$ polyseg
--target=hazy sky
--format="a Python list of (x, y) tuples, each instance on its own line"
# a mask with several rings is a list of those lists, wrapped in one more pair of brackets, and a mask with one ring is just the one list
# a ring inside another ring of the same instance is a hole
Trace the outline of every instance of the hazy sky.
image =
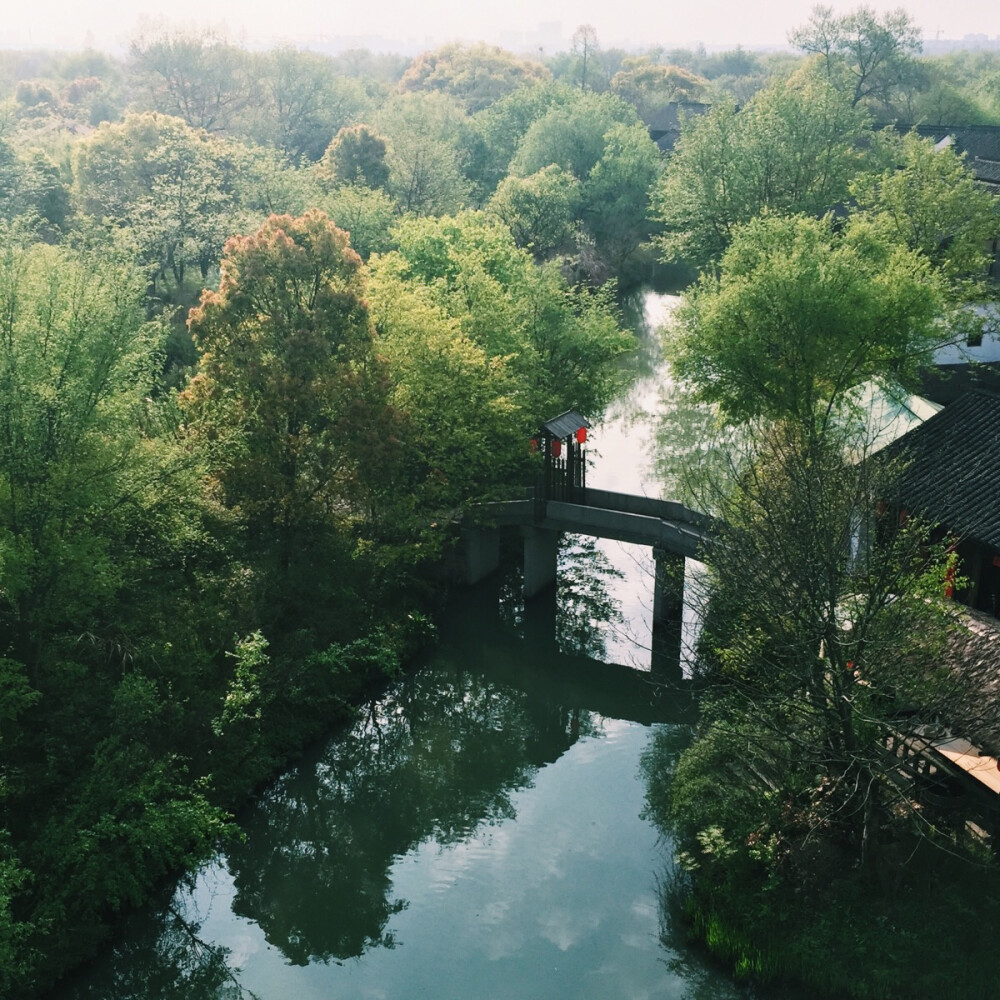
[[(144, 0), (6, 0), (0, 19), (0, 47), (51, 46), (117, 48), (125, 45), (143, 18), (160, 18), (167, 12), (172, 23), (188, 26), (224, 26), (230, 38), (256, 44), (279, 40), (301, 44), (335, 39), (339, 36), (380, 36), (421, 45), (459, 39), (510, 43), (512, 34), (523, 33), (536, 46), (538, 25), (558, 24), (562, 30), (553, 37), (567, 38), (579, 23), (593, 24), (603, 45), (629, 44), (639, 48), (656, 44), (672, 47), (702, 42), (708, 45), (755, 46), (784, 44), (788, 30), (806, 21), (815, 0), (771, 0), (767, 3), (732, 0), (692, 0), (683, 4), (654, 0), (496, 0), (488, 4), (474, 0), (242, 0), (175, 0), (154, 4)], [(912, 0), (904, 5), (928, 38), (960, 38), (971, 33), (1000, 37), (1000, 0)], [(870, 5), (881, 11), (900, 6), (898, 0), (869, 0)], [(855, 8), (859, 2), (831, 1), (838, 12)]]

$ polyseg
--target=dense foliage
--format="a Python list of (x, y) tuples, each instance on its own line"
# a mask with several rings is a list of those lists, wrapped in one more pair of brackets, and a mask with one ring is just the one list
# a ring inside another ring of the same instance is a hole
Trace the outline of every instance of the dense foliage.
[[(966, 960), (945, 974), (924, 956), (940, 946), (938, 930), (960, 922), (977, 878), (994, 885), (997, 873), (979, 816), (956, 813), (941, 786), (927, 789), (900, 764), (912, 735), (944, 733), (948, 724), (971, 725), (945, 654), (959, 616), (944, 598), (957, 558), (927, 524), (896, 517), (895, 486), (900, 468), (873, 453), (882, 429), (861, 399), (872, 390), (898, 398), (930, 361), (934, 347), (968, 336), (983, 316), (969, 306), (996, 297), (986, 278), (989, 242), (997, 237), (997, 201), (950, 150), (893, 130), (875, 131), (860, 109), (890, 104), (913, 69), (911, 25), (902, 13), (881, 19), (866, 9), (840, 19), (818, 7), (798, 42), (824, 56), (788, 80), (759, 90), (740, 111), (720, 104), (685, 129), (656, 193), (664, 252), (707, 265), (675, 313), (667, 345), (674, 371), (728, 430), (727, 461), (696, 477), (700, 500), (718, 516), (715, 537), (706, 550), (705, 617), (694, 668), (703, 690), (701, 720), (675, 768), (664, 765), (669, 749), (654, 745), (648, 757), (651, 812), (678, 838), (679, 863), (667, 902), (689, 929), (743, 977), (796, 979), (830, 996), (907, 997), (988, 990), (989, 948), (943, 935)], [(922, 928), (916, 915), (933, 901), (936, 920)]]
[[(226, 832), (228, 810), (425, 638), (450, 514), (472, 500), (505, 494), (532, 474), (526, 442), (540, 419), (571, 406), (595, 416), (620, 384), (616, 359), (633, 346), (614, 305), (617, 291), (643, 279), (656, 262), (652, 241), (689, 263), (719, 265), (689, 297), (677, 366), (739, 417), (810, 417), (849, 381), (909, 366), (936, 309), (958, 330), (965, 305), (983, 298), (981, 243), (995, 231), (992, 205), (954, 154), (871, 130), (870, 114), (889, 108), (928, 121), (1000, 122), (995, 83), (1000, 65), (989, 52), (915, 62), (909, 22), (839, 19), (820, 11), (795, 39), (809, 53), (828, 32), (821, 58), (655, 49), (639, 54), (601, 48), (593, 27), (581, 26), (570, 50), (537, 62), (484, 46), (449, 45), (413, 60), (355, 50), (332, 56), (286, 48), (252, 53), (218, 35), (166, 30), (135, 38), (124, 61), (99, 53), (0, 52), (0, 685), (0, 994), (30, 996), (90, 952), (124, 908), (140, 902), (162, 878), (202, 858)], [(647, 122), (680, 100), (694, 103), (669, 158), (651, 140)], [(879, 58), (860, 80), (865, 51), (847, 46), (851, 31)], [(845, 226), (821, 217), (837, 205), (851, 205)], [(858, 364), (836, 371), (848, 343)], [(780, 370), (763, 374), (760, 353)]]

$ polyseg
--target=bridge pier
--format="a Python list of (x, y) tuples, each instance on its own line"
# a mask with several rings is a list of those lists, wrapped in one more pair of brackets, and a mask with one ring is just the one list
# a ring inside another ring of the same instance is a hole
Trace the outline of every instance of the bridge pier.
[(523, 578), (523, 591), (526, 599), (533, 597), (555, 582), (557, 575), (557, 560), (560, 532), (528, 525), (521, 528), (524, 541)]
[(682, 641), (682, 627), (680, 621), (654, 625), (651, 632), (651, 659), (650, 674), (657, 682), (670, 686), (680, 685), (684, 679), (681, 661)]
[(684, 586), (685, 574), (685, 557), (657, 546), (653, 551), (655, 563), (655, 571), (653, 605), (653, 628), (682, 622), (683, 613)]
[(465, 563), (464, 567), (466, 583), (471, 585), (479, 582), (496, 571), (500, 563), (500, 530), (496, 528), (462, 528), (461, 534)]

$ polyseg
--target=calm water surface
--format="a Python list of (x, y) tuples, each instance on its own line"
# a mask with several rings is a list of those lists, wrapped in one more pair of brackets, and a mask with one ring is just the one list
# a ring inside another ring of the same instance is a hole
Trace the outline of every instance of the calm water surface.
[[(517, 568), (457, 598), (438, 647), (420, 669), (401, 681), (274, 783), (239, 819), (245, 838), (168, 892), (159, 904), (131, 918), (115, 946), (56, 995), (67, 998), (212, 1000), (304, 998), (553, 998), (635, 1000), (646, 997), (727, 1000), (748, 995), (682, 945), (661, 908), (662, 888), (672, 869), (672, 848), (643, 817), (644, 789), (639, 763), (655, 732), (680, 750), (688, 738), (691, 708), (684, 696), (659, 686), (648, 672), (651, 570), (646, 553), (634, 547), (570, 537), (564, 547), (558, 596), (527, 608), (519, 601)], [(654, 494), (650, 420), (657, 404), (658, 377), (651, 368), (592, 436), (598, 460), (589, 480), (594, 486)], [(662, 311), (670, 300), (649, 298), (647, 307)]]

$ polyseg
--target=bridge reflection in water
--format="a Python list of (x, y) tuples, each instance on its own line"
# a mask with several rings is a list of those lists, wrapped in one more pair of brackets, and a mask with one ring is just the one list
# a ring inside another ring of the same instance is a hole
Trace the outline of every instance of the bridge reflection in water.
[(678, 684), (682, 679), (681, 644), (686, 558), (698, 558), (712, 537), (711, 520), (679, 503), (588, 488), (576, 490), (572, 502), (530, 495), (526, 500), (484, 504), (474, 509), (461, 527), (464, 559), (463, 571), (466, 582), (472, 585), (495, 575), (499, 567), (502, 532), (519, 531), (523, 546), (523, 568), (522, 583), (526, 622), (536, 622), (534, 640), (545, 644), (547, 631), (555, 641), (551, 623), (555, 617), (559, 543), (566, 532), (648, 546), (653, 551), (655, 570), (652, 591), (652, 633), (651, 668), (660, 680)]

